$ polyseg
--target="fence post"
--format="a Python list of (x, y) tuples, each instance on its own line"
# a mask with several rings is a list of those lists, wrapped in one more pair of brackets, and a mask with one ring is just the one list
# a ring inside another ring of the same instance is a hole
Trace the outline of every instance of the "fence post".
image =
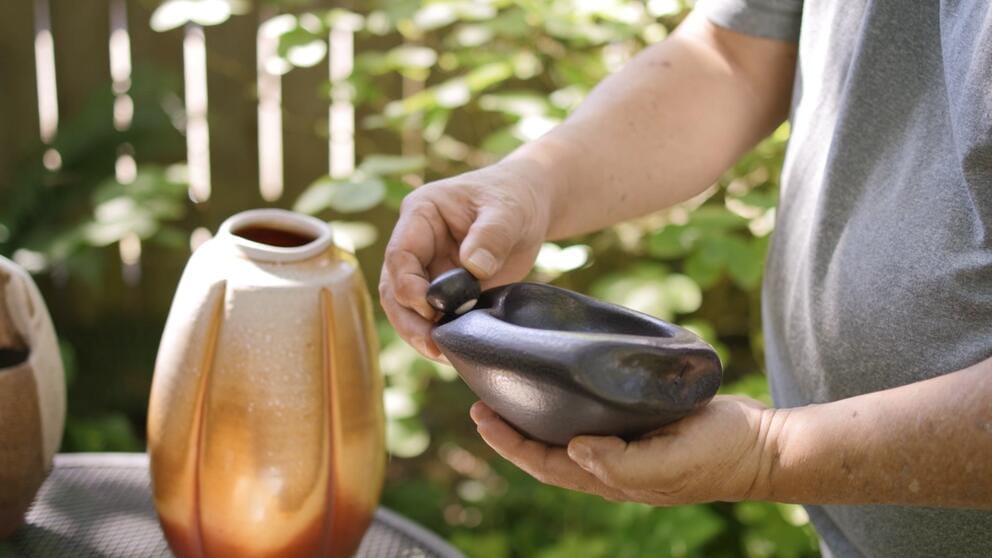
[(256, 39), (257, 51), (256, 68), (257, 72), (259, 184), (260, 192), (263, 199), (269, 202), (276, 201), (282, 196), (284, 188), (283, 168), (282, 91), (281, 68), (270, 67), (277, 59), (278, 38), (283, 29), (286, 16), (270, 17), (272, 11), (267, 9), (267, 13), (263, 12), (262, 22), (259, 26)]
[(183, 55), (186, 119), (187, 156), (190, 198), (197, 203), (203, 203), (209, 199), (211, 191), (209, 131), (207, 117), (208, 111), (207, 70), (204, 28), (194, 23), (188, 23), (185, 28), (183, 42)]
[(58, 171), (62, 165), (61, 155), (52, 145), (57, 133), (59, 117), (54, 49), (54, 42), (52, 34), (49, 0), (34, 0), (35, 31), (34, 46), (40, 139), (48, 146), (43, 156), (43, 164), (50, 171)]
[(354, 109), (351, 89), (347, 82), (353, 70), (354, 58), (354, 32), (350, 25), (336, 22), (330, 29), (328, 41), (328, 67), (331, 91), (331, 101), (328, 114), (329, 152), (329, 175), (333, 178), (343, 178), (352, 174), (355, 168), (354, 121)]

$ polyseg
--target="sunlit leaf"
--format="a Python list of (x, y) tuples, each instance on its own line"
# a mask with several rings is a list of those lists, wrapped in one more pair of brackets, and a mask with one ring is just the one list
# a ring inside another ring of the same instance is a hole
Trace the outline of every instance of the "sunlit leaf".
[(346, 213), (365, 211), (379, 204), (385, 195), (385, 186), (383, 180), (376, 176), (367, 176), (361, 173), (357, 173), (352, 179), (344, 180), (336, 180), (326, 177), (319, 179), (308, 187), (295, 203), (294, 210), (305, 213), (314, 214), (327, 209), (332, 209), (339, 212)]
[(647, 4), (647, 8), (650, 14), (655, 17), (661, 17), (674, 15), (679, 13), (683, 8), (681, 2), (678, 0), (649, 0)]
[(335, 243), (339, 246), (350, 251), (357, 251), (368, 247), (374, 244), (378, 238), (378, 232), (375, 226), (368, 222), (354, 221), (335, 221), (331, 223)]
[(383, 391), (385, 415), (390, 419), (398, 419), (412, 417), (418, 412), (418, 406), (409, 392), (395, 387), (388, 387)]
[(427, 160), (422, 156), (406, 156), (374, 154), (365, 157), (359, 166), (359, 170), (369, 175), (381, 176), (390, 175), (402, 175), (418, 171), (424, 168)]
[(167, 0), (157, 7), (150, 18), (150, 26), (153, 30), (161, 32), (170, 30), (191, 22), (206, 26), (217, 25), (226, 21), (238, 7), (238, 3), (227, 0)]
[(437, 60), (437, 52), (428, 47), (416, 45), (402, 45), (390, 50), (386, 55), (385, 60), (392, 68), (429, 68), (435, 64)]
[(454, 6), (450, 3), (444, 3), (439, 2), (429, 4), (420, 9), (413, 17), (413, 22), (419, 31), (429, 31), (453, 23), (457, 18), (457, 14)]
[(702, 301), (702, 293), (698, 284), (689, 277), (681, 274), (671, 274), (665, 280), (663, 284), (667, 300), (667, 305), (673, 312), (680, 313), (690, 313), (695, 311), (699, 308)]
[(476, 47), (482, 45), (493, 38), (493, 30), (485, 25), (460, 25), (452, 36), (451, 42), (454, 46), (461, 47)]
[(426, 450), (430, 442), (430, 436), (419, 422), (412, 419), (405, 420), (393, 420), (387, 421), (386, 436), (386, 444), (388, 452), (396, 457), (409, 458), (418, 456)]
[(530, 115), (523, 118), (513, 127), (514, 135), (524, 142), (531, 141), (538, 138), (553, 129), (560, 121), (556, 118), (552, 118), (536, 115)]
[(327, 52), (327, 45), (325, 41), (321, 39), (315, 39), (305, 44), (290, 46), (286, 52), (286, 59), (292, 64), (297, 67), (310, 67), (314, 66), (323, 60)]
[(548, 111), (549, 107), (545, 96), (522, 92), (511, 92), (509, 93), (499, 93), (483, 95), (479, 99), (479, 106), (485, 110), (496, 111), (518, 116), (544, 116)]
[(328, 26), (338, 29), (344, 29), (353, 31), (357, 31), (361, 29), (365, 23), (365, 19), (361, 14), (338, 8), (334, 8), (327, 13), (325, 21)]
[(539, 252), (534, 265), (541, 271), (563, 273), (577, 269), (587, 264), (591, 251), (588, 245), (574, 245), (563, 248), (553, 243), (544, 243)]

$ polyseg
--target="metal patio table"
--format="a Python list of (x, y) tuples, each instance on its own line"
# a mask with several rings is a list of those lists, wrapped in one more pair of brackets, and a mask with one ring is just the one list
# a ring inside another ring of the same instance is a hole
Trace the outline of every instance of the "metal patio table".
[[(147, 454), (104, 453), (100, 454), (61, 454), (56, 456), (53, 469), (40, 490), (27, 515), (26, 522), (9, 540), (0, 543), (0, 558), (16, 557), (73, 558), (106, 557), (121, 558), (172, 557), (161, 531), (151, 497)], [(462, 554), (429, 531), (385, 508), (380, 508), (357, 553), (357, 558), (460, 558)]]

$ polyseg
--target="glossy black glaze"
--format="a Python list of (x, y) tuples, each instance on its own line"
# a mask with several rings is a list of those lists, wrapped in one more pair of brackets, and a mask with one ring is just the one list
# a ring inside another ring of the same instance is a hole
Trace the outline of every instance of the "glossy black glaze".
[(426, 295), (428, 303), (443, 314), (461, 314), (471, 309), (479, 297), (481, 290), (479, 281), (464, 268), (456, 268), (445, 272), (436, 277), (430, 284)]
[(706, 404), (715, 395), (722, 378), (722, 367), (714, 349), (691, 332), (662, 320), (560, 288), (542, 284), (517, 283), (483, 292), (475, 308), (460, 316), (446, 315), (433, 329), (432, 338), (471, 389), (496, 412), (525, 435), (550, 444), (565, 445), (577, 434), (616, 435), (630, 440), (683, 417)]

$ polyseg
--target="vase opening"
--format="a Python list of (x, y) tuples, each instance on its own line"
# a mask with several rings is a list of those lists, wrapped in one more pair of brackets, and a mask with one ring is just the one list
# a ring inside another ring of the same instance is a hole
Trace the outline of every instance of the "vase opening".
[(312, 242), (316, 239), (315, 235), (304, 234), (269, 226), (256, 225), (241, 227), (232, 231), (233, 234), (242, 238), (261, 244), (285, 248), (298, 247)]
[(23, 348), (18, 348), (0, 348), (0, 370), (13, 367), (18, 366), (26, 362), (30, 356), (30, 350)]
[(242, 212), (231, 217), (222, 225), (218, 236), (227, 236), (244, 255), (254, 260), (272, 262), (289, 262), (305, 260), (324, 252), (331, 246), (333, 241), (330, 226), (325, 222), (315, 218), (288, 211), (275, 209), (261, 209)]

